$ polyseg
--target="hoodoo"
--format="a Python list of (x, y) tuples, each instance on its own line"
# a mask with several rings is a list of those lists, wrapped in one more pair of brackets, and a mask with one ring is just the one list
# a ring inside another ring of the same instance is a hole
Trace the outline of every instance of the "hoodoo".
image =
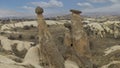
[[(76, 61), (77, 60), (73, 60), (75, 61), (80, 65), (81, 64), (77, 62), (79, 61), (80, 62), (83, 64), (81, 66), (87, 68), (85, 67), (90, 68), (92, 68), (93, 65), (92, 64), (90, 60), (91, 60), (91, 51), (90, 50), (88, 37), (85, 31), (84, 30), (81, 20), (81, 16), (80, 15), (81, 11), (75, 10), (69, 10), (72, 12), (71, 21), (72, 22), (70, 26), (72, 28), (70, 29), (67, 27), (69, 30), (69, 31), (65, 33), (64, 44), (65, 45), (68, 47), (70, 46), (72, 49), (72, 50), (68, 48), (68, 50), (69, 50), (74, 53), (71, 55), (77, 56), (75, 57), (79, 60)], [(66, 53), (71, 54), (69, 52)], [(72, 57), (71, 61), (73, 59)]]
[(89, 41), (87, 35), (84, 30), (82, 24), (80, 15), (81, 11), (75, 10), (70, 10), (72, 13), (72, 19), (71, 17), (72, 25), (71, 23), (72, 30), (72, 38), (73, 46), (76, 52), (82, 56), (85, 57), (83, 56), (90, 57), (91, 55), (89, 45)]
[(39, 41), (41, 45), (40, 46), (41, 51), (43, 55), (49, 63), (50, 67), (48, 68), (64, 68), (64, 59), (60, 53), (56, 45), (55, 46), (55, 42), (52, 40), (54, 39), (48, 29), (46, 23), (42, 14), (44, 11), (41, 7), (37, 7), (35, 11), (37, 15), (38, 26), (39, 34), (38, 33), (39, 37)]

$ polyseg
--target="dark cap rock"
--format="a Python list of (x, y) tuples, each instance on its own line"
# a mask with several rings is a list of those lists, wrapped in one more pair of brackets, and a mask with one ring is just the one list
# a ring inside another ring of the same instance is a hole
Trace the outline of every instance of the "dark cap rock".
[(72, 9), (71, 8), (70, 12), (78, 14), (83, 13), (81, 11)]
[(38, 6), (35, 10), (35, 13), (38, 14), (42, 14), (44, 12), (43, 8), (42, 8)]

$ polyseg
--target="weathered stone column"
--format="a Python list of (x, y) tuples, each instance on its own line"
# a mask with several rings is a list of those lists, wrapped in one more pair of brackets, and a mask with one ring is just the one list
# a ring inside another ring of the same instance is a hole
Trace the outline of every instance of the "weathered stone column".
[(88, 68), (93, 68), (93, 63), (91, 61), (91, 54), (89, 46), (89, 41), (87, 35), (84, 30), (82, 25), (81, 20), (80, 14), (81, 12), (77, 10), (70, 10), (72, 13), (71, 22), (72, 22), (71, 24), (69, 23), (64, 24), (65, 27), (69, 29), (66, 29), (64, 40), (64, 46), (65, 44), (67, 48), (66, 51), (65, 58), (76, 62), (79, 66), (79, 67)]
[(91, 55), (90, 49), (89, 46), (89, 41), (87, 35), (84, 30), (82, 24), (80, 15), (81, 11), (75, 10), (70, 10), (72, 13), (72, 19), (71, 17), (72, 25), (71, 23), (72, 29), (72, 36), (73, 42), (72, 40), (73, 44), (74, 49), (75, 47), (76, 52), (77, 52), (82, 56), (90, 57)]
[[(80, 15), (81, 11), (75, 10), (69, 10), (72, 12), (71, 23), (72, 21), (71, 26), (72, 30), (71, 28), (72, 37), (72, 41), (73, 47), (78, 57), (79, 56), (81, 59), (83, 64), (89, 66), (91, 65), (91, 60), (90, 62), (91, 54), (91, 53), (89, 45), (89, 41), (87, 35), (84, 30), (82, 24)], [(90, 67), (89, 67), (87, 68), (92, 68)]]
[(55, 42), (52, 40), (54, 39), (50, 33), (47, 27), (46, 23), (42, 14), (44, 12), (42, 8), (41, 7), (37, 7), (35, 11), (37, 15), (38, 26), (39, 34), (39, 41), (41, 45), (40, 46), (41, 52), (42, 52), (44, 57), (46, 58), (50, 65), (50, 67), (48, 68), (64, 68), (64, 59), (60, 53), (56, 45), (55, 46)]

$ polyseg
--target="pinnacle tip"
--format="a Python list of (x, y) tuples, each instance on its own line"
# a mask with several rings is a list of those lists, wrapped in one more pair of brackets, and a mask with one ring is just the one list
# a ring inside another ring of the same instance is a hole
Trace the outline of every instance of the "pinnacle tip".
[(42, 8), (38, 6), (37, 8), (36, 6), (35, 13), (38, 14), (42, 14), (44, 12), (43, 8)]
[(72, 9), (71, 8), (70, 12), (79, 14), (82, 13), (81, 11)]

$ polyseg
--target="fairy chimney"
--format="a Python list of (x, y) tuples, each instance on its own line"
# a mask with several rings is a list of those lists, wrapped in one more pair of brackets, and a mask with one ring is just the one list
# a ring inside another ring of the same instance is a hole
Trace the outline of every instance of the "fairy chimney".
[(83, 26), (82, 25), (80, 13), (82, 13), (81, 11), (75, 10), (69, 10), (72, 12), (71, 21), (73, 23), (69, 24), (64, 24), (65, 27), (68, 28), (65, 33), (64, 41), (64, 45), (68, 46), (67, 47), (65, 58), (67, 58), (67, 59), (75, 61), (78, 65), (79, 63), (79, 67), (88, 68), (93, 68), (93, 63), (91, 61), (91, 54), (90, 50), (88, 37), (85, 31), (84, 30)]
[(44, 11), (41, 7), (37, 7), (35, 11), (37, 15), (38, 26), (39, 34), (38, 33), (39, 37), (39, 43), (42, 45), (40, 46), (41, 52), (42, 52), (44, 56), (47, 60), (49, 62), (50, 66), (49, 68), (64, 68), (64, 59), (60, 53), (56, 45), (55, 46), (55, 42), (52, 40), (54, 39), (48, 29), (46, 23), (42, 14)]
[(82, 56), (90, 57), (91, 55), (90, 49), (89, 46), (89, 41), (87, 35), (84, 30), (82, 25), (80, 13), (81, 13), (81, 11), (75, 10), (70, 10), (72, 13), (71, 22), (72, 20), (71, 28), (72, 26), (72, 33), (73, 45), (74, 49), (75, 47), (76, 52), (77, 52)]

